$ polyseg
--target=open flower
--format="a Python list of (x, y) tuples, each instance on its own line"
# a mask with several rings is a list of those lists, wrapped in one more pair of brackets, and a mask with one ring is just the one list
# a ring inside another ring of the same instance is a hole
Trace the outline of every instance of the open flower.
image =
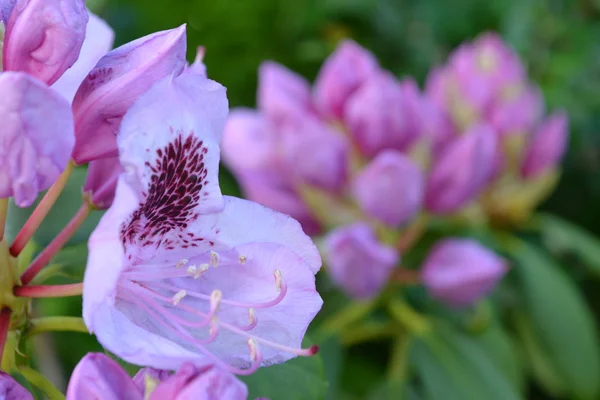
[(84, 284), (84, 318), (88, 327), (105, 347), (129, 362), (164, 369), (176, 369), (188, 360), (199, 366), (215, 364), (234, 373), (247, 374), (261, 366), (284, 361), (296, 355), (313, 355), (316, 348), (300, 349), (306, 328), (321, 306), (322, 301), (315, 289), (314, 276), (321, 264), (317, 249), (295, 220), (251, 202), (222, 196), (218, 184), (219, 142), (227, 112), (227, 100), (222, 86), (197, 74), (183, 74), (176, 78), (166, 77), (140, 98), (124, 117), (118, 137), (120, 159), (125, 172), (119, 179), (113, 204), (104, 216), (89, 240), (89, 255)]

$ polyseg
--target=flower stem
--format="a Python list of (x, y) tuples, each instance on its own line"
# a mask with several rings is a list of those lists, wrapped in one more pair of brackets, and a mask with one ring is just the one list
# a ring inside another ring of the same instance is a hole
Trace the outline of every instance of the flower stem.
[(388, 309), (391, 315), (395, 319), (408, 329), (412, 333), (418, 336), (424, 335), (426, 333), (431, 330), (430, 322), (426, 317), (420, 314), (413, 309), (404, 301), (395, 297), (388, 303)]
[(8, 198), (3, 198), (5, 199), (0, 199), (0, 240), (2, 240), (4, 236), (5, 230), (6, 220), (8, 205)]
[(1, 360), (3, 355), (6, 342), (10, 325), (11, 315), (12, 311), (7, 308), (3, 308), (0, 312), (0, 358)]
[(23, 285), (27, 285), (40, 271), (60, 250), (73, 235), (90, 214), (92, 209), (88, 202), (84, 202), (75, 215), (65, 227), (52, 241), (33, 261), (27, 269), (21, 276), (21, 281)]
[(367, 316), (377, 305), (377, 301), (374, 299), (368, 301), (358, 302), (354, 302), (332, 316), (320, 329), (322, 334), (327, 335), (336, 334), (343, 331), (349, 325), (357, 322)]
[(83, 283), (77, 283), (75, 284), (50, 285), (30, 286), (21, 286), (15, 287), (14, 292), (15, 296), (23, 297), (38, 298), (63, 297), (82, 295)]
[(46, 396), (50, 400), (65, 400), (65, 397), (50, 381), (37, 371), (29, 367), (25, 366), (19, 366), (19, 371), (25, 378), (29, 382), (41, 390)]
[(55, 203), (66, 184), (74, 169), (75, 165), (71, 160), (66, 168), (46, 193), (23, 227), (21, 228), (10, 248), (11, 255), (16, 257), (19, 254), (29, 241)]
[(82, 318), (78, 317), (58, 316), (35, 318), (29, 321), (29, 325), (25, 333), (25, 337), (29, 337), (41, 333), (51, 331), (68, 331), (85, 333), (89, 333), (89, 332)]

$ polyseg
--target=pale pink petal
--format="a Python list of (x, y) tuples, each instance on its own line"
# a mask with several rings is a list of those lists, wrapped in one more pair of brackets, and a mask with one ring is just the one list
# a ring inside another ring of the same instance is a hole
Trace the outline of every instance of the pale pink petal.
[(167, 384), (167, 381), (158, 387), (149, 400), (161, 400), (169, 398), (176, 400), (246, 400), (248, 395), (248, 390), (246, 384), (239, 380), (232, 374), (216, 367), (202, 371), (184, 387), (176, 393), (174, 397), (169, 397), (161, 392), (162, 386)]
[(4, 400), (34, 400), (34, 397), (24, 388), (8, 374), (0, 370), (0, 398)]
[(66, 400), (144, 400), (143, 391), (136, 387), (127, 373), (119, 364), (102, 353), (89, 353), (82, 358), (75, 368), (70, 379), (67, 391)]
[(24, 73), (12, 72), (5, 72), (0, 75), (0, 120), (2, 124), (0, 139), (0, 197), (14, 197), (16, 204), (22, 207), (31, 205), (39, 192), (49, 188), (67, 165), (74, 144), (73, 119), (69, 105), (65, 99), (39, 81)]
[(3, 50), (3, 67), (5, 71), (16, 71), (25, 72), (39, 79), (49, 85), (53, 84), (77, 59), (85, 36), (85, 28), (88, 21), (88, 16), (83, 0), (18, 0), (15, 4), (7, 23)]
[(195, 60), (192, 64), (187, 66), (185, 70), (186, 72), (195, 74), (200, 75), (206, 77), (207, 75), (207, 70), (206, 66), (203, 61), (205, 53), (205, 47), (199, 46), (197, 49), (197, 54)]
[(95, 159), (117, 155), (117, 146), (115, 138), (120, 126), (122, 118), (138, 97), (163, 78), (178, 75), (184, 70), (186, 63), (185, 57), (186, 47), (185, 25), (175, 29), (155, 33), (136, 40), (111, 51), (102, 58), (82, 83), (73, 100), (73, 110), (75, 117), (77, 139), (72, 158), (78, 163), (84, 163)]
[(52, 86), (56, 90), (71, 102), (81, 83), (96, 64), (112, 47), (114, 38), (114, 32), (107, 23), (95, 15), (88, 11), (89, 19), (86, 29), (86, 35), (78, 57), (76, 62), (68, 69), (64, 73)]

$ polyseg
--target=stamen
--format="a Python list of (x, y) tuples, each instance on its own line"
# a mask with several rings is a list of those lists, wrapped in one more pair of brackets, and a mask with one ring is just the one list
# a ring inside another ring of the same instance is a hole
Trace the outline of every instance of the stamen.
[(185, 277), (189, 276), (185, 270), (167, 268), (161, 269), (156, 269), (148, 271), (139, 271), (141, 270), (123, 272), (122, 277), (127, 280), (132, 281), (161, 281), (165, 279)]
[(180, 268), (186, 265), (189, 261), (188, 259), (183, 258), (176, 263), (176, 268)]
[(186, 290), (183, 290), (183, 289), (179, 291), (172, 297), (172, 301), (174, 305), (177, 305), (187, 294)]
[(262, 354), (257, 344), (253, 339), (248, 339), (248, 345), (250, 349), (250, 357), (252, 361), (252, 365), (246, 369), (242, 369), (231, 366), (229, 366), (229, 370), (233, 373), (239, 375), (249, 375), (255, 372), (260, 366), (262, 362)]
[(210, 265), (214, 267), (218, 267), (219, 265), (220, 259), (220, 255), (216, 252), (214, 251), (210, 251)]
[(253, 329), (257, 326), (258, 320), (256, 312), (254, 308), (250, 308), (249, 310), (248, 308), (248, 315), (249, 325), (245, 326), (238, 326), (238, 328), (243, 330), (245, 331), (249, 331)]
[(274, 273), (275, 280), (276, 284), (276, 287), (278, 291), (281, 291), (283, 282), (282, 275), (282, 274), (279, 270), (275, 270)]
[(215, 313), (218, 312), (219, 307), (222, 299), (222, 293), (220, 290), (216, 289), (211, 293), (210, 298), (211, 312), (213, 309)]
[(240, 255), (239, 258), (239, 263), (241, 264), (245, 264), (247, 260), (247, 257), (244, 255)]
[(196, 265), (191, 265), (186, 268), (187, 273), (191, 276), (194, 276), (197, 272), (198, 269)]
[(197, 271), (194, 275), (193, 278), (196, 279), (200, 278), (200, 276), (209, 269), (209, 265), (205, 263), (203, 263), (198, 267)]

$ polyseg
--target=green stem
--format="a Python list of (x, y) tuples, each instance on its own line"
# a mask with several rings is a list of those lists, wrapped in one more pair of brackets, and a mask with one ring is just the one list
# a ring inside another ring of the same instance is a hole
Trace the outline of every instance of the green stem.
[(407, 369), (407, 359), (411, 338), (407, 335), (401, 335), (396, 338), (393, 345), (391, 357), (388, 368), (388, 377), (389, 381), (402, 382), (406, 381)]
[(420, 314), (413, 309), (404, 301), (398, 298), (393, 298), (388, 304), (388, 310), (392, 316), (412, 333), (418, 336), (421, 336), (428, 332), (431, 328), (430, 323), (426, 317)]
[(341, 334), (341, 342), (346, 346), (356, 345), (357, 344), (368, 341), (372, 341), (386, 337), (391, 337), (398, 333), (398, 327), (388, 322), (372, 322), (368, 323), (365, 323), (357, 327), (343, 331)]
[(351, 304), (335, 314), (324, 323), (321, 328), (321, 333), (327, 336), (341, 332), (345, 328), (349, 325), (360, 320), (371, 312), (377, 304), (377, 300), (370, 300), (368, 301), (351, 303)]
[(89, 332), (82, 318), (78, 317), (58, 316), (53, 317), (45, 317), (32, 319), (29, 321), (29, 325), (24, 336), (29, 337), (41, 333), (51, 331), (69, 331), (85, 333), (89, 333)]
[(41, 390), (46, 396), (50, 400), (64, 400), (65, 397), (50, 381), (37, 371), (29, 367), (25, 366), (20, 366), (19, 369), (20, 373), (24, 376), (27, 381), (35, 386)]

